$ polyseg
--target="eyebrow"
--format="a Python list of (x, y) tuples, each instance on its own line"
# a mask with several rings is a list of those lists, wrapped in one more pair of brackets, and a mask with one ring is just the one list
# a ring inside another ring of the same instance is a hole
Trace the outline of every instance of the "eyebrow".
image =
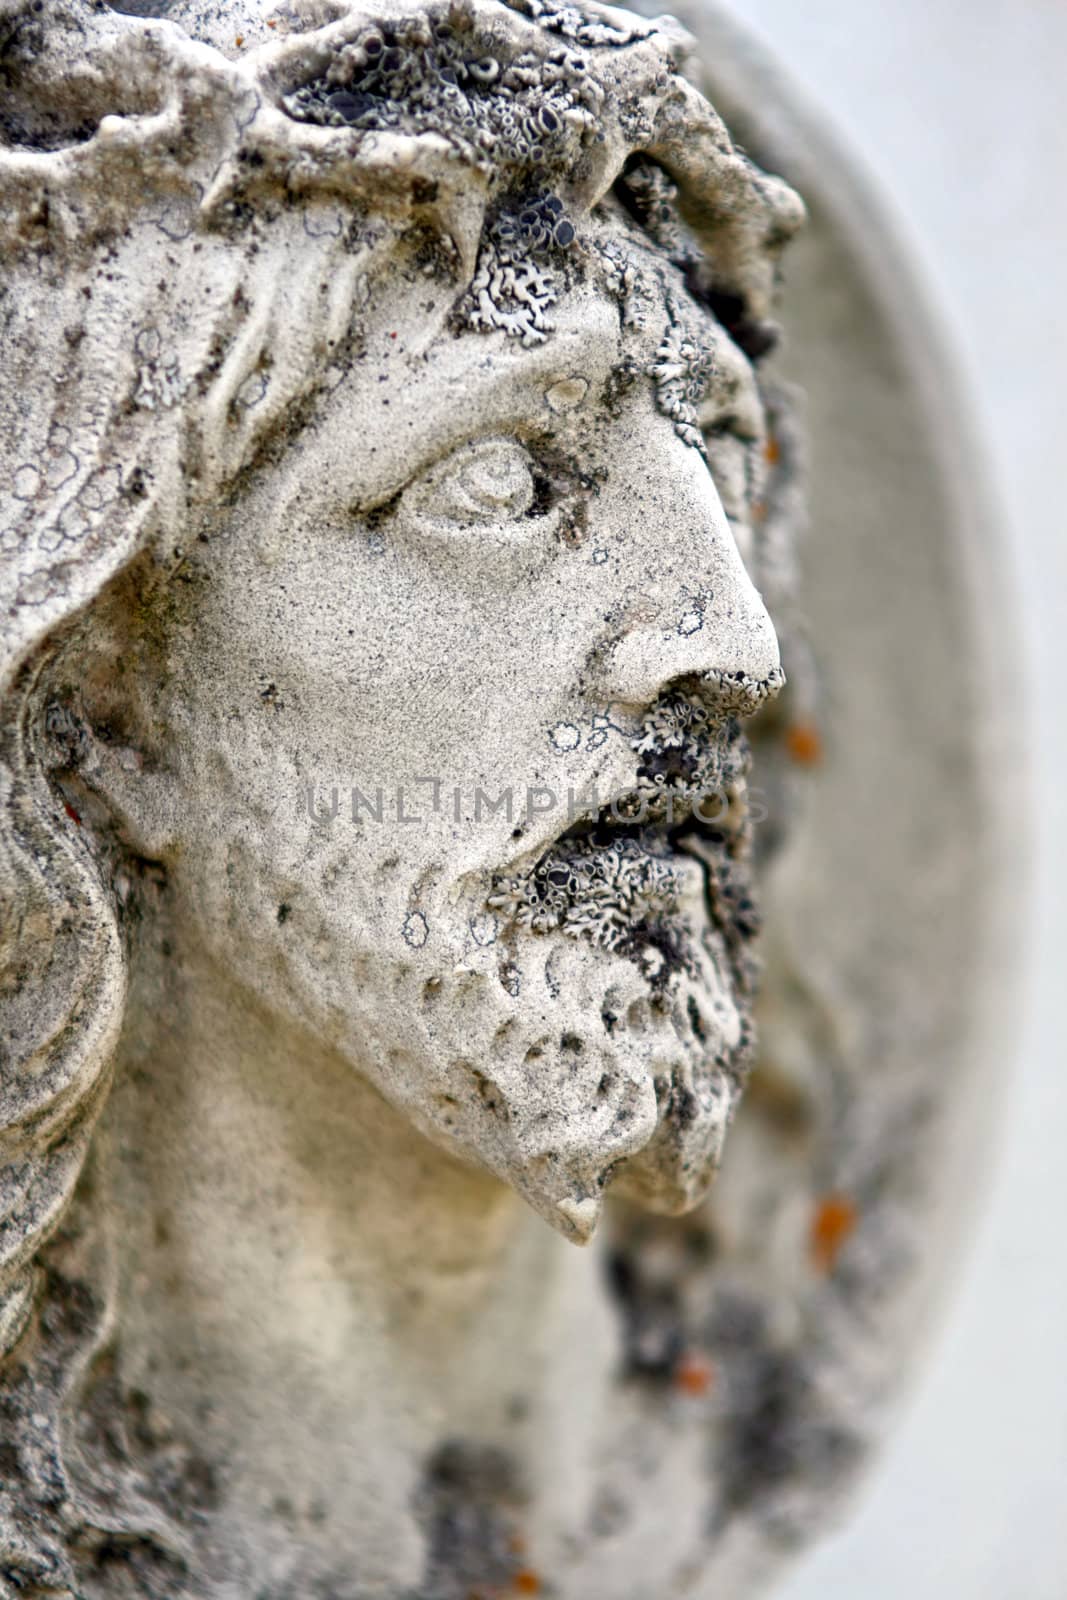
[[(581, 320), (558, 326), (542, 345), (522, 348), (515, 339), (502, 346), (495, 335), (467, 332), (456, 339), (444, 326), (422, 357), (404, 359), (404, 346), (398, 343), (396, 364), (381, 374), (367, 359), (355, 364), (311, 427), (315, 437), (314, 458), (331, 457), (331, 497), (369, 512), (399, 492), (417, 472), (479, 434), (516, 429), (543, 430), (554, 420), (545, 396), (554, 381), (580, 376), (594, 391), (624, 356), (617, 310), (607, 299), (588, 297), (579, 306), (572, 295), (558, 309), (580, 310)], [(603, 305), (604, 317), (587, 315)]]

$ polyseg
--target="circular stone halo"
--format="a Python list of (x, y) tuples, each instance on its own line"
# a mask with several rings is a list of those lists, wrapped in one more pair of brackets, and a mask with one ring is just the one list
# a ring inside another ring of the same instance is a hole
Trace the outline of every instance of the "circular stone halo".
[[(673, 1436), (702, 1432), (692, 1462), (711, 1482), (706, 1561), (665, 1566), (665, 1593), (694, 1596), (766, 1594), (795, 1553), (840, 1512), (840, 1499), (883, 1436), (902, 1382), (918, 1360), (986, 1184), (1020, 1004), (1026, 778), (1016, 700), (999, 663), (1020, 658), (996, 503), (936, 314), (869, 182), (759, 44), (718, 4), (697, 0), (672, 9), (698, 43), (692, 77), (760, 168), (780, 174), (804, 196), (810, 222), (789, 249), (781, 308), (785, 337), (769, 373), (798, 389), (809, 458), (808, 512), (789, 612), (810, 642), (815, 722), (770, 713), (756, 733), (752, 794), (786, 792), (781, 843), (761, 874), (766, 956), (756, 1063), (711, 1196), (692, 1217), (663, 1223), (624, 1212), (614, 1218), (615, 1278), (637, 1374), (669, 1373), (676, 1401), (653, 1423)], [(621, 1570), (614, 1587), (599, 1567), (600, 1592), (627, 1593)], [(787, 648), (791, 619), (775, 617)]]

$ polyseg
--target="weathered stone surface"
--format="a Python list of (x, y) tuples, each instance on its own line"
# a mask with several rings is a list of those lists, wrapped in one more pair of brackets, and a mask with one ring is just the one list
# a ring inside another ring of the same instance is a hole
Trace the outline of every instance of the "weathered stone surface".
[[(819, 1197), (841, 1048), (825, 1006), (788, 973), (766, 1007), (779, 1056), (760, 1063), (742, 1183), (702, 1205), (753, 1058), (758, 930), (754, 877), (779, 857), (817, 741), (818, 687), (795, 594), (803, 455), (792, 389), (768, 379), (779, 255), (803, 216), (794, 191), (752, 165), (694, 85), (691, 40), (674, 21), (552, 0), (259, 6), (38, 0), (0, 11), (0, 600), (4, 613), (0, 863), (4, 1061), (0, 1097), (0, 1577), (13, 1594), (468, 1600), (469, 1595), (698, 1593), (768, 1567), (859, 1450), (858, 1408), (804, 1328), (858, 1218), (853, 1197)], [(786, 1258), (776, 1243), (786, 1213), (810, 1231), (810, 1250)], [(746, 720), (756, 714), (763, 785), (751, 804)], [(895, 1106), (906, 1137), (920, 1124), (914, 1097)]]

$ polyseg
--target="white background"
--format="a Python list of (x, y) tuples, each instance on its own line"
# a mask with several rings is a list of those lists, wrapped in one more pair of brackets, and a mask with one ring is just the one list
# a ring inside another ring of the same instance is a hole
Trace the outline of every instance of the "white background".
[(1004, 509), (1004, 531), (1016, 583), (1022, 659), (1012, 650), (1001, 664), (1030, 723), (1032, 816), (1020, 786), (1020, 822), (1034, 837), (1030, 973), (1016, 1056), (1006, 1064), (1005, 1125), (994, 1170), (974, 1170), (975, 1189), (986, 1192), (983, 1213), (938, 1336), (888, 1447), (871, 1473), (844, 1529), (808, 1556), (779, 1594), (785, 1600), (1064, 1600), (1067, 1595), (1067, 1067), (1061, 1038), (1067, 992), (1067, 747), (1063, 738), (1067, 632), (1067, 0), (730, 0), (738, 16), (763, 38), (872, 174), (897, 219), (949, 327)]

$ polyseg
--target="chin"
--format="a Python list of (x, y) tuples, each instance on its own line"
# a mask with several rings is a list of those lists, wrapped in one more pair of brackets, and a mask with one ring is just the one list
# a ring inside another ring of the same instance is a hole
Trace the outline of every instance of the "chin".
[[(591, 937), (592, 913), (604, 914), (604, 896), (586, 906), (587, 878), (575, 883), (574, 920), (540, 927), (530, 917), (507, 915), (498, 883), (487, 918), (485, 900), (457, 903), (436, 909), (434, 939), (408, 961), (383, 961), (364, 993), (369, 1075), (426, 1135), (465, 1161), (488, 1169), (515, 1189), (546, 1221), (576, 1243), (592, 1237), (609, 1187), (655, 1212), (677, 1214), (699, 1203), (713, 1177), (743, 1081), (752, 1037), (746, 966), (739, 961), (714, 892), (733, 844), (724, 833), (706, 841), (704, 862), (680, 834), (667, 859), (646, 829), (644, 839), (621, 850), (624, 873), (658, 885), (655, 908), (641, 903), (618, 939)], [(575, 847), (571, 833), (544, 852), (531, 871), (543, 881)], [(601, 846), (578, 835), (580, 859), (601, 859), (613, 872), (621, 856), (618, 841)], [(663, 893), (663, 872), (645, 870), (644, 851), (667, 871), (669, 892)]]

